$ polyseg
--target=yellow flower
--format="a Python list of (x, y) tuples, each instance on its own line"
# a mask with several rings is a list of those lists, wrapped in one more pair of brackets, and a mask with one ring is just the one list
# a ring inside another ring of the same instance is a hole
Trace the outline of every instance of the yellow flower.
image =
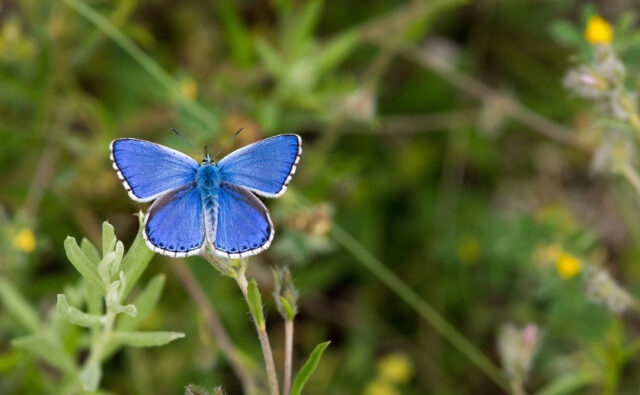
[(368, 383), (365, 388), (363, 392), (364, 395), (400, 395), (400, 392), (395, 388), (393, 384), (379, 378), (376, 378)]
[(194, 100), (197, 96), (198, 88), (197, 84), (194, 79), (189, 77), (185, 77), (187, 78), (182, 79), (180, 83), (180, 91), (183, 96), (190, 100)]
[(33, 231), (29, 228), (22, 228), (15, 236), (12, 241), (13, 246), (18, 250), (25, 251), (23, 252), (29, 253), (33, 252), (35, 248), (36, 244), (35, 237)]
[(589, 18), (584, 34), (586, 41), (592, 44), (599, 44), (597, 43), (607, 44), (611, 43), (613, 34), (613, 28), (606, 20), (599, 16), (593, 16)]
[(460, 240), (457, 247), (457, 254), (459, 258), (463, 263), (468, 264), (473, 264), (477, 263), (480, 259), (482, 254), (482, 250), (480, 244), (475, 238), (467, 236)]
[(398, 353), (394, 353), (386, 356), (378, 362), (378, 372), (380, 377), (388, 382), (399, 383), (407, 382), (413, 376), (413, 366), (411, 361), (406, 354)]
[(563, 252), (557, 257), (556, 263), (556, 268), (561, 277), (565, 279), (569, 279), (573, 277), (578, 274), (581, 270), (582, 265), (579, 259), (567, 253)]

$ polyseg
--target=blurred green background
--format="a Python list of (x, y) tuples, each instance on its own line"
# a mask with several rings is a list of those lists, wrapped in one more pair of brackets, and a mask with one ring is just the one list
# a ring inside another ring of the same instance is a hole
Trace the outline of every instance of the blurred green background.
[[(67, 234), (100, 244), (102, 221), (108, 220), (127, 247), (136, 235), (138, 205), (127, 196), (110, 164), (108, 146), (113, 138), (132, 137), (153, 141), (201, 158), (169, 130), (175, 126), (198, 146), (218, 147), (240, 127), (244, 127), (231, 149), (277, 133), (294, 132), (302, 135), (304, 154), (286, 196), (266, 202), (275, 220), (276, 238), (270, 250), (250, 260), (249, 274), (257, 280), (262, 290), (277, 367), (282, 363), (283, 325), (270, 294), (273, 288), (269, 266), (290, 265), (300, 296), (294, 355), (296, 370), (317, 343), (332, 340), (306, 390), (310, 394), (494, 394), (504, 390), (417, 312), (362, 262), (375, 256), (492, 362), (509, 373), (500, 352), (505, 325), (534, 325), (535, 353), (523, 387), (530, 393), (566, 382), (568, 390), (546, 393), (637, 393), (640, 376), (637, 341), (640, 325), (637, 313), (615, 314), (588, 294), (586, 261), (607, 269), (632, 295), (640, 292), (638, 197), (622, 179), (592, 172), (590, 149), (580, 142), (593, 123), (591, 108), (563, 89), (563, 75), (589, 44), (572, 45), (586, 24), (585, 5), (578, 1), (453, 0), (403, 1), (338, 1), (1, 0), (0, 15), (0, 277), (13, 284), (43, 319), (55, 313), (55, 296), (80, 279), (61, 246)], [(233, 341), (257, 374), (261, 374), (261, 352), (244, 303), (233, 282), (217, 273), (200, 256), (174, 261), (155, 255), (142, 280), (163, 272), (168, 278), (158, 306), (143, 322), (142, 329), (181, 331), (187, 336), (161, 348), (123, 349), (106, 364), (101, 388), (116, 394), (174, 394), (192, 382), (209, 388), (220, 384), (232, 395), (242, 390), (172, 265), (184, 265), (192, 272), (218, 312)], [(60, 371), (10, 343), (28, 332), (5, 308), (0, 310), (0, 393), (61, 393)], [(627, 0), (603, 1), (587, 9), (613, 21), (626, 14)], [(60, 329), (67, 348), (77, 347), (82, 330)], [(624, 53), (630, 71), (640, 55), (632, 46)]]

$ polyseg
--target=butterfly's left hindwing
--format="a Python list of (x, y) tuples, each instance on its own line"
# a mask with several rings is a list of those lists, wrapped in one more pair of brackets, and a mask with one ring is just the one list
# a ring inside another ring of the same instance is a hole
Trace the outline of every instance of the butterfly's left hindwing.
[(217, 221), (210, 221), (216, 223), (217, 227), (215, 234), (215, 240), (211, 240), (215, 254), (229, 258), (236, 259), (256, 254), (268, 248), (274, 236), (273, 226), (268, 212), (263, 203), (244, 187), (223, 182), (218, 192), (217, 201), (218, 206), (217, 213)]

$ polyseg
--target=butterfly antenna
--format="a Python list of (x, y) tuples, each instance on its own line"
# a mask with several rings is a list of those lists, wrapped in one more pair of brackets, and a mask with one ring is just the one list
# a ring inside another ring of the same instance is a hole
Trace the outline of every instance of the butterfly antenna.
[(223, 150), (243, 129), (244, 128), (240, 128), (237, 132), (234, 133), (234, 135), (230, 137), (227, 141), (215, 154), (212, 158), (213, 161)]
[(181, 138), (192, 148), (201, 155), (203, 155), (204, 156), (201, 151), (196, 148), (188, 139), (177, 130), (175, 128), (171, 128), (172, 131), (174, 132)]

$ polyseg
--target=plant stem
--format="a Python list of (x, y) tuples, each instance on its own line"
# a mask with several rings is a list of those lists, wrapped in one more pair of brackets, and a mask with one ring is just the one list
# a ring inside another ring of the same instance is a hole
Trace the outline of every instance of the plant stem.
[(638, 195), (640, 195), (640, 177), (635, 169), (631, 164), (625, 163), (620, 170), (623, 175), (627, 180), (633, 187)]
[(292, 364), (293, 341), (294, 333), (294, 329), (293, 320), (286, 319), (285, 322), (285, 349), (284, 372), (283, 395), (289, 395), (290, 391), (291, 380)]
[[(254, 323), (259, 336), (264, 358), (269, 383), (270, 393), (272, 395), (278, 395), (279, 389), (275, 367), (271, 348), (265, 326), (260, 326), (255, 316), (253, 316)], [(237, 283), (240, 288), (247, 303), (249, 306), (248, 290), (247, 292), (248, 284), (244, 271), (239, 271), (238, 275), (235, 278)]]
[(512, 379), (510, 382), (511, 389), (511, 393), (514, 395), (527, 395), (520, 380)]
[(449, 322), (431, 306), (356, 240), (339, 226), (333, 223), (331, 233), (334, 239), (352, 254), (373, 273), (376, 277), (390, 288), (405, 302), (410, 306), (436, 330), (440, 335), (444, 337), (482, 371), (497, 385), (508, 393), (510, 388), (499, 368)]
[(181, 282), (192, 298), (204, 316), (207, 325), (214, 336), (221, 350), (229, 362), (234, 372), (240, 381), (245, 394), (252, 394), (256, 393), (256, 388), (255, 383), (251, 374), (244, 366), (236, 349), (222, 323), (214, 307), (191, 272), (183, 262), (174, 262), (171, 266)]
[[(116, 316), (116, 313), (109, 311), (108, 310), (104, 317), (104, 323), (102, 326), (102, 330), (93, 337), (88, 358), (85, 361), (82, 371), (89, 371), (91, 366), (100, 366), (104, 357), (104, 353), (111, 337)], [(99, 385), (101, 373), (97, 378), (89, 383), (85, 382), (82, 383), (83, 389), (93, 391), (95, 391)]]
[(405, 57), (423, 67), (431, 70), (461, 91), (479, 100), (483, 101), (490, 97), (498, 98), (503, 102), (505, 111), (512, 117), (533, 130), (551, 139), (586, 152), (592, 152), (592, 147), (575, 137), (571, 130), (544, 117), (521, 104), (516, 100), (492, 88), (471, 76), (455, 69), (449, 62), (444, 61), (425, 49), (414, 46), (408, 46), (402, 51)]
[(161, 85), (165, 88), (171, 98), (179, 102), (189, 112), (197, 119), (210, 125), (215, 128), (219, 120), (217, 116), (206, 109), (196, 101), (186, 100), (180, 93), (179, 83), (152, 58), (144, 52), (119, 29), (109, 20), (84, 2), (79, 0), (61, 0), (73, 9), (84, 18), (90, 22), (100, 30), (122, 49), (126, 52), (151, 76)]

